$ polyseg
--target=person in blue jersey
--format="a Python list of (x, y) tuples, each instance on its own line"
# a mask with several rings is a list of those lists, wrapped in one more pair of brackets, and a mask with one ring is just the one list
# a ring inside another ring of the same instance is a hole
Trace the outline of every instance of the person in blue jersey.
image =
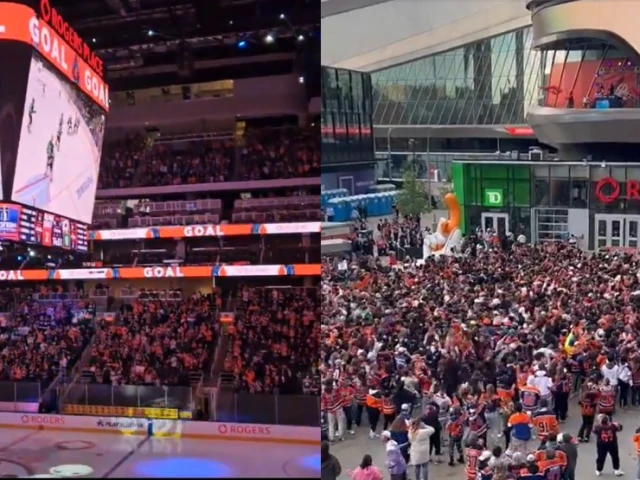
[(518, 403), (514, 407), (515, 412), (509, 418), (507, 425), (510, 431), (511, 440), (509, 449), (511, 453), (519, 452), (525, 454), (529, 453), (529, 443), (532, 438), (532, 430), (533, 426), (530, 417), (525, 413), (524, 413), (522, 405)]

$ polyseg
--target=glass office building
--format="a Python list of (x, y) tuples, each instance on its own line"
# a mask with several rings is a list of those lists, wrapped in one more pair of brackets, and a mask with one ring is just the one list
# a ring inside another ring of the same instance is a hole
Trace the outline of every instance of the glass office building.
[(372, 115), (372, 87), (370, 74), (348, 70), (322, 67), (321, 121), (322, 161), (322, 167), (334, 165), (351, 165), (361, 163), (374, 163), (374, 156)]
[(530, 26), (519, 30), (484, 39), (444, 52), (372, 73), (373, 91), (373, 116), (375, 125), (518, 125), (526, 123), (527, 107), (538, 100), (541, 72), (540, 53), (532, 50), (532, 32)]

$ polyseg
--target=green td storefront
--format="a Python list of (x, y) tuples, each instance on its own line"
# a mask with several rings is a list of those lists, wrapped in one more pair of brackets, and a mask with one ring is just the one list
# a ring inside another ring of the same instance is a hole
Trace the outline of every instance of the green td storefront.
[(491, 228), (500, 233), (512, 232), (517, 235), (523, 233), (531, 239), (531, 214), (533, 205), (531, 191), (531, 169), (529, 165), (454, 162), (452, 166), (452, 176), (454, 192), (460, 204), (463, 221), (462, 230), (465, 234), (480, 227), (484, 230)]

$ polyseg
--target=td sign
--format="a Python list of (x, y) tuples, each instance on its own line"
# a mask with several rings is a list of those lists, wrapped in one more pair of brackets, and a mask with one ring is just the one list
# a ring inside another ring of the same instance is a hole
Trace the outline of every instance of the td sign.
[(484, 189), (483, 194), (483, 205), (487, 207), (500, 207), (504, 206), (504, 202), (503, 191), (502, 189)]

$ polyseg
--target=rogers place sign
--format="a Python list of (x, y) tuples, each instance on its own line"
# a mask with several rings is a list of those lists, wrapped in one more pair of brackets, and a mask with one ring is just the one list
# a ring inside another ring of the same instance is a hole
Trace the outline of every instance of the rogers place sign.
[(610, 204), (620, 199), (635, 200), (640, 201), (640, 181), (636, 180), (628, 180), (623, 183), (618, 181), (611, 177), (605, 177), (597, 182), (595, 186), (595, 196), (598, 202), (605, 204)]

